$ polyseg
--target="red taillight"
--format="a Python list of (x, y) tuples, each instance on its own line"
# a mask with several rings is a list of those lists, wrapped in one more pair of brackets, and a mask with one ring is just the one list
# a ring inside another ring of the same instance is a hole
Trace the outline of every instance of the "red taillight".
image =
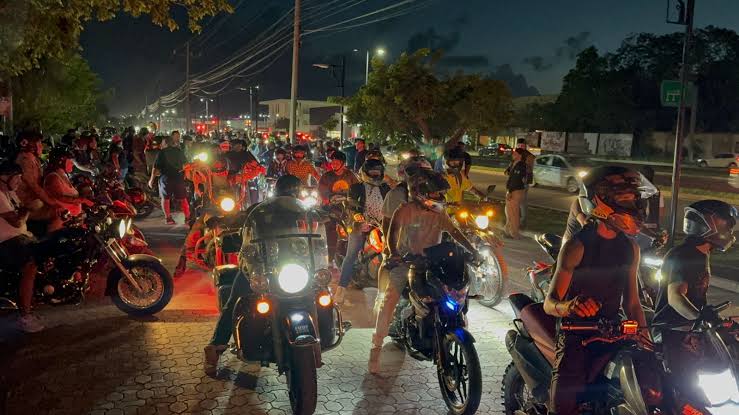
[(622, 323), (622, 330), (624, 334), (629, 335), (633, 335), (637, 334), (638, 330), (638, 324), (636, 321), (628, 320), (623, 322)]

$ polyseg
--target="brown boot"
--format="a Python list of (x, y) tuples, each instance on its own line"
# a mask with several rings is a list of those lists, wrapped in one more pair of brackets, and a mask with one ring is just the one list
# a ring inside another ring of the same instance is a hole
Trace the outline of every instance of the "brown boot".
[(220, 357), (226, 349), (228, 347), (225, 345), (207, 345), (204, 349), (204, 371), (206, 375), (211, 377), (215, 377), (217, 373), (218, 363)]

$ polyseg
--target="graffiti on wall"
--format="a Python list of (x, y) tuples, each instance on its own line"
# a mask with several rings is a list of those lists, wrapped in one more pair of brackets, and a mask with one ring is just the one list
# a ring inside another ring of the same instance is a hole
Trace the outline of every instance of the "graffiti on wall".
[(598, 155), (615, 156), (630, 157), (633, 138), (633, 134), (600, 134), (599, 138)]
[(559, 152), (564, 152), (566, 144), (566, 132), (555, 132), (545, 131), (541, 133), (541, 146), (542, 150), (546, 151)]

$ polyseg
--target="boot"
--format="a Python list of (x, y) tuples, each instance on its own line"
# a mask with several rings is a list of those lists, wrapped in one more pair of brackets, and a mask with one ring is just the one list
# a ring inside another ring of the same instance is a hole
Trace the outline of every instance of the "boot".
[(221, 355), (226, 350), (227, 346), (225, 345), (207, 345), (204, 349), (204, 371), (206, 375), (211, 377), (215, 377), (217, 373), (218, 362)]
[(346, 288), (341, 286), (337, 286), (337, 288), (333, 298), (334, 302), (337, 306), (342, 306), (344, 303), (345, 298)]
[(181, 277), (185, 272), (187, 268), (187, 261), (186, 257), (184, 255), (180, 256), (180, 257), (173, 276), (174, 279)]

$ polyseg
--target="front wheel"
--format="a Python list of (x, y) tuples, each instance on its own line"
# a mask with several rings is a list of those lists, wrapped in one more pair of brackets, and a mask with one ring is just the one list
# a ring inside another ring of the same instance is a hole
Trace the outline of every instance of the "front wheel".
[(160, 262), (141, 262), (133, 263), (127, 267), (130, 274), (134, 277), (141, 288), (141, 291), (137, 290), (121, 272), (116, 267), (111, 271), (110, 280), (113, 290), (111, 297), (114, 304), (122, 311), (130, 315), (139, 316), (151, 315), (163, 310), (173, 297), (174, 285), (172, 276)]
[(506, 264), (502, 255), (498, 252), (493, 252), (489, 258), (479, 267), (473, 270), (473, 274), (477, 285), (477, 293), (485, 297), (478, 301), (483, 306), (491, 308), (497, 306), (501, 301), (503, 297), (505, 288), (505, 277)]
[(526, 413), (527, 407), (531, 406), (531, 396), (523, 379), (516, 366), (511, 362), (506, 369), (503, 377), (502, 394), (505, 415), (516, 415), (519, 413)]
[(570, 177), (567, 181), (566, 188), (569, 193), (575, 193), (579, 191), (579, 185), (576, 179), (572, 177)]
[(317, 405), (317, 381), (316, 364), (312, 346), (293, 347), (293, 354), (290, 368), (286, 374), (289, 388), (289, 397), (292, 410), (295, 415), (310, 415), (314, 413)]
[(480, 363), (473, 341), (472, 336), (463, 331), (462, 336), (448, 335), (442, 340), (443, 366), (440, 361), (437, 369), (438, 379), (444, 401), (449, 409), (450, 414), (459, 415), (475, 414), (481, 401), (482, 385)]

